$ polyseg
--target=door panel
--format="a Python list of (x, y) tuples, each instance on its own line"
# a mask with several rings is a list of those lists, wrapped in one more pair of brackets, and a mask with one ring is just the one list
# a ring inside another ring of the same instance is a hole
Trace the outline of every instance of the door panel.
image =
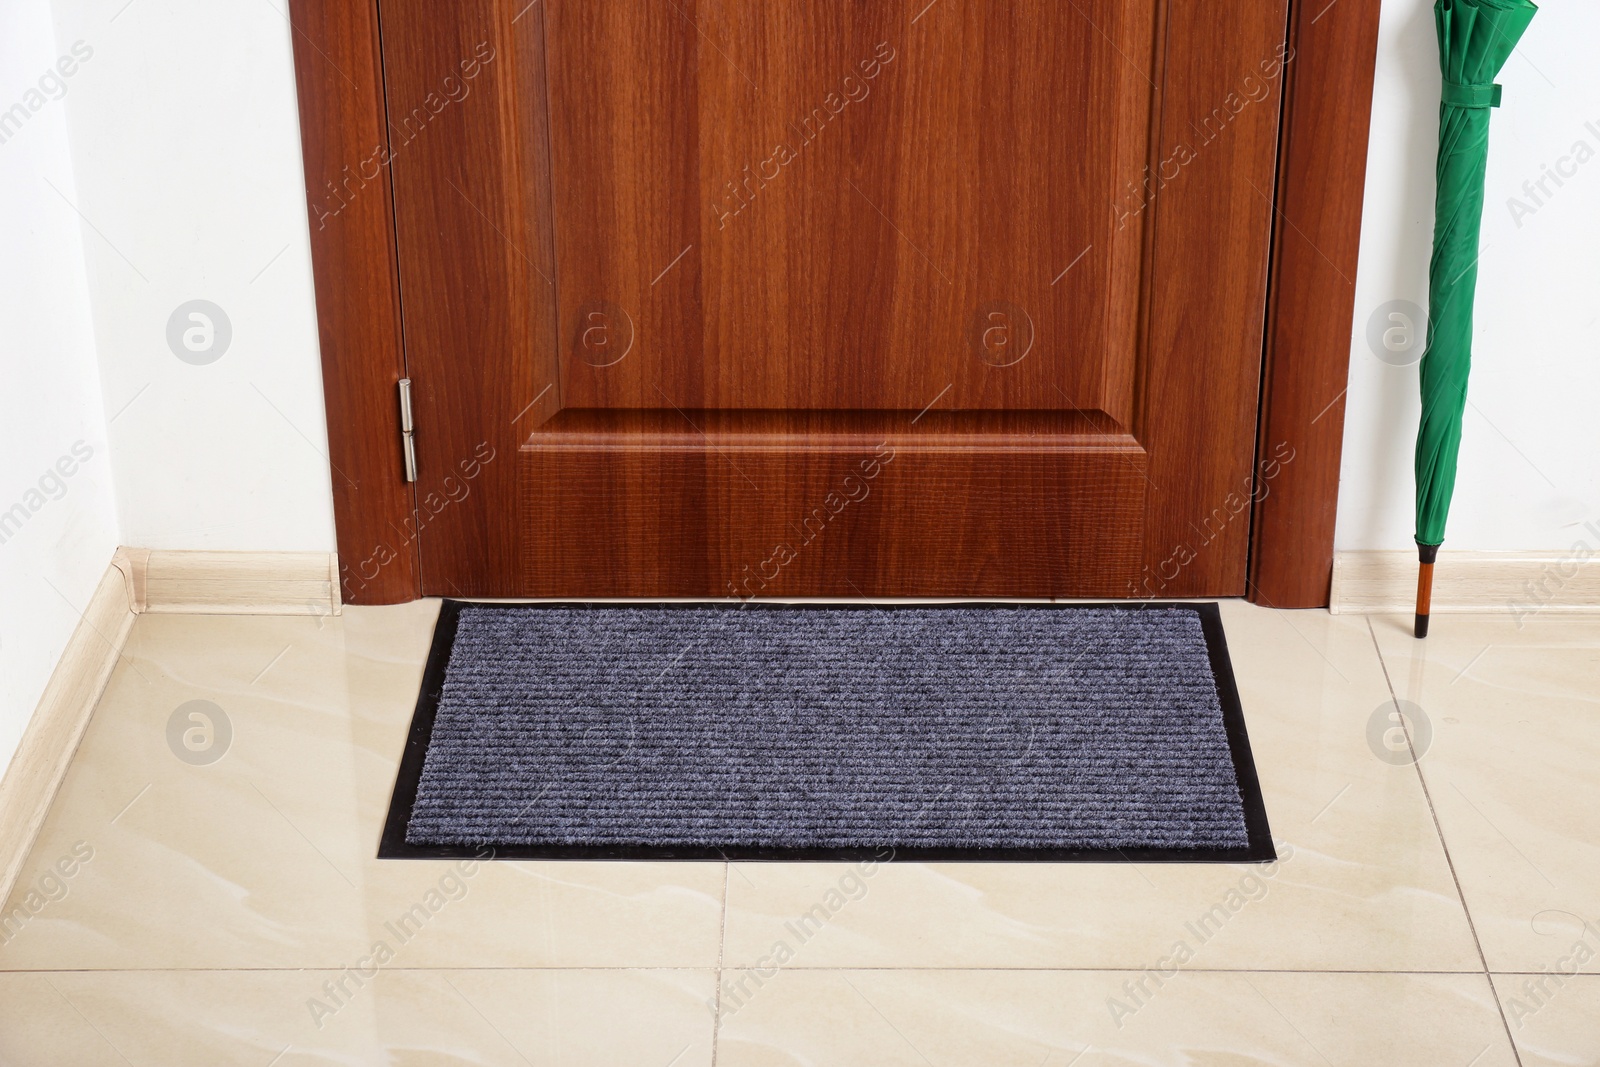
[[(392, 159), (409, 372), (416, 384), (424, 592), (451, 595), (1230, 595), (1242, 592), (1248, 520), (1233, 498), (1249, 494), (1276, 130), (1283, 4), (1137, 0), (758, 3), (754, 0), (466, 2), (445, 10), (412, 0), (382, 0), (390, 127), (421, 104), (429, 116)], [(453, 70), (459, 86), (436, 113), (426, 103)]]
[[(965, 5), (931, 13), (908, 33), (895, 3), (757, 5), (748, 0), (701, 0), (693, 27), (670, 4), (555, 1), (549, 4), (548, 36), (561, 319), (580, 325), (563, 340), (561, 386), (563, 407), (919, 411), (950, 385), (941, 403), (957, 410), (1059, 410), (1116, 396), (1117, 414), (1127, 421), (1138, 259), (1114, 257), (1119, 238), (1137, 244), (1137, 231), (1116, 229), (1106, 193), (1141, 166), (1148, 117), (1133, 107), (1118, 119), (1118, 103), (1131, 95), (1148, 109), (1149, 85), (1129, 64), (1094, 61), (1106, 43), (1072, 6), (1047, 0)], [(1033, 346), (1015, 366), (998, 367), (974, 355), (971, 334), (984, 306), (1023, 308)], [(632, 321), (633, 347), (617, 364), (595, 359), (582, 345), (584, 309), (614, 303)], [(1084, 9), (1127, 47), (1150, 49), (1150, 19), (1103, 0)]]
[[(523, 488), (527, 512), (583, 517), (553, 524), (526, 559), (525, 587), (581, 589), (586, 597), (631, 596), (640, 588), (689, 591), (696, 595), (754, 597), (805, 590), (805, 594), (850, 597), (947, 592), (1000, 596), (1014, 593), (1019, 559), (1040, 570), (1092, 575), (1110, 559), (1128, 568), (1139, 558), (1144, 457), (1131, 443), (1123, 449), (1045, 448), (1020, 440), (998, 444), (999, 433), (927, 436), (794, 428), (792, 442), (764, 427), (751, 436), (719, 434), (715, 451), (687, 427), (648, 434), (630, 448), (601, 439), (563, 444), (548, 438), (526, 453)], [(1039, 508), (1039, 500), (1072, 500), (1071, 507)], [(1086, 587), (1115, 596), (1110, 584)]]

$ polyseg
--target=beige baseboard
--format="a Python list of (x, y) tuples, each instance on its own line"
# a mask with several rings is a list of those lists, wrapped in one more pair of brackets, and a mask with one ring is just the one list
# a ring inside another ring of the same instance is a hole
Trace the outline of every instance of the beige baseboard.
[(156, 550), (119, 548), (71, 636), (0, 783), (0, 903), (7, 901), (139, 613), (326, 615), (342, 613), (336, 557), (326, 553), (244, 553)]
[(122, 572), (114, 565), (107, 569), (67, 644), (0, 783), (0, 903), (6, 900), (39, 832), (98, 701), (117, 662), (136, 615), (130, 603)]
[[(1600, 613), (1600, 538), (1589, 538), (1565, 552), (1533, 553), (1440, 552), (1435, 566), (1432, 605), (1433, 613), (1506, 613), (1524, 615), (1539, 613)], [(1414, 611), (1418, 563), (1415, 550), (1338, 552), (1335, 556), (1329, 611), (1336, 614), (1408, 614)]]
[(117, 554), (127, 577), (130, 601), (138, 612), (196, 614), (338, 615), (342, 612), (337, 557), (328, 553), (302, 552), (226, 552), (124, 549)]

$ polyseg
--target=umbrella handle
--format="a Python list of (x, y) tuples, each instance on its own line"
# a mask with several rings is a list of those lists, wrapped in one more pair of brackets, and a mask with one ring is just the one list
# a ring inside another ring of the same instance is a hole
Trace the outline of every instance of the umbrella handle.
[(1431, 606), (1431, 598), (1434, 568), (1439, 545), (1423, 545), (1419, 543), (1419, 566), (1414, 633), (1415, 638), (1422, 639), (1428, 637)]

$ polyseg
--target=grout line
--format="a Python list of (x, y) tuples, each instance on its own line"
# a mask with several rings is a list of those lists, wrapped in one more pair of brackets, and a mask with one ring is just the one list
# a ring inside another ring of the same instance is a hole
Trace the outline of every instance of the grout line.
[(1396, 691), (1369, 615), (1367, 619), (1367, 628), (1403, 731), (1416, 773), (1465, 917), (1482, 966), (1482, 970), (1517, 1065), (1522, 1067), (1522, 1060), (1491, 973), (1484, 950), (1462, 888), (1436, 809), (1411, 736), (1410, 727), (1400, 709)]
[(713, 973), (714, 985), (714, 1007), (712, 1023), (711, 1067), (716, 1067), (718, 1060), (721, 1019), (721, 981), (724, 959), (728, 914), (729, 884), (731, 862), (725, 861), (719, 933), (719, 942), (715, 969)]
[[(974, 965), (970, 966), (805, 966), (785, 965), (784, 971), (805, 971), (815, 973), (1030, 973), (1053, 974), (1144, 973), (1150, 968), (1127, 966), (1075, 967)], [(339, 973), (346, 968), (329, 965), (321, 966), (249, 967), (157, 967), (0, 968), (0, 975), (88, 974), (247, 973)], [(667, 972), (702, 973), (709, 969), (703, 966), (463, 965), (455, 966), (383, 966), (383, 973), (528, 972), (617, 972), (645, 974)], [(1275, 968), (1265, 967), (1208, 968), (1183, 967), (1183, 973), (1227, 975), (1280, 974), (1383, 976), (1476, 976), (1485, 973), (1479, 969), (1468, 970), (1448, 969)], [(1489, 972), (1497, 976), (1515, 977), (1548, 975), (1547, 971), (1508, 970)], [(1578, 972), (1568, 977), (1600, 978), (1600, 972)]]

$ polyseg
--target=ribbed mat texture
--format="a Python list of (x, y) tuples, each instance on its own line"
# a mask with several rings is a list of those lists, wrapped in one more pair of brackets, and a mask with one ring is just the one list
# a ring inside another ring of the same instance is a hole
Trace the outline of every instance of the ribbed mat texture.
[(519, 845), (800, 849), (1244, 849), (1248, 843), (1245, 807), (1200, 615), (1186, 607), (1144, 609), (1007, 607), (533, 606), (445, 605), (459, 613), (405, 834), (406, 845)]

